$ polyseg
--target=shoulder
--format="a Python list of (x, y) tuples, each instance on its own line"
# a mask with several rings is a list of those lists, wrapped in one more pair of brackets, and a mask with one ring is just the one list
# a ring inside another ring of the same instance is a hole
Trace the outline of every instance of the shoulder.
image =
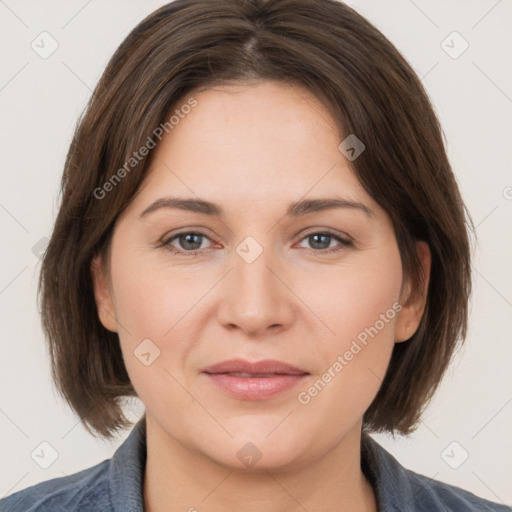
[(483, 499), (468, 491), (453, 485), (438, 481), (405, 468), (388, 452), (371, 437), (365, 434), (362, 439), (362, 468), (374, 487), (380, 508), (384, 512), (399, 512), (403, 511), (428, 512), (512, 512), (512, 507)]
[(110, 460), (105, 460), (97, 465), (70, 475), (45, 481), (12, 494), (0, 501), (0, 512), (68, 512), (110, 510), (107, 474)]
[(109, 512), (113, 511), (124, 512), (143, 512), (143, 499), (142, 486), (146, 455), (145, 413), (129, 435), (116, 450), (112, 458), (105, 460), (94, 466), (66, 476), (45, 481), (14, 493), (0, 500), (0, 512)]
[(459, 487), (435, 480), (416, 473), (410, 470), (406, 470), (407, 475), (413, 492), (415, 510), (432, 512), (433, 511), (460, 512), (464, 511), (479, 512), (512, 512), (512, 507), (487, 500)]

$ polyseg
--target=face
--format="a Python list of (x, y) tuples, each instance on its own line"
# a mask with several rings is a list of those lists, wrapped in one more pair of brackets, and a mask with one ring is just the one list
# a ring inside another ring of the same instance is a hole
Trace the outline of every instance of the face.
[[(124, 359), (133, 386), (145, 405), (148, 422), (158, 427), (172, 442), (229, 467), (244, 468), (244, 455), (260, 455), (259, 469), (299, 466), (327, 454), (352, 432), (360, 430), (362, 417), (377, 393), (387, 369), (394, 343), (408, 339), (417, 327), (423, 310), (423, 300), (413, 300), (402, 274), (401, 260), (390, 218), (365, 191), (338, 147), (342, 139), (327, 109), (306, 90), (270, 82), (249, 85), (224, 86), (193, 94), (197, 106), (185, 114), (156, 148), (150, 172), (133, 201), (115, 224), (106, 275), (98, 258), (93, 262), (95, 290), (100, 320), (106, 328), (118, 332)], [(235, 359), (251, 362), (273, 360), (295, 367), (296, 373), (284, 367), (224, 368), (224, 373), (204, 373), (209, 366)], [(195, 210), (175, 206), (172, 198), (196, 200)], [(428, 251), (419, 243), (419, 253), (428, 271)], [(328, 208), (314, 200), (339, 201)], [(215, 203), (214, 215), (201, 201)]]

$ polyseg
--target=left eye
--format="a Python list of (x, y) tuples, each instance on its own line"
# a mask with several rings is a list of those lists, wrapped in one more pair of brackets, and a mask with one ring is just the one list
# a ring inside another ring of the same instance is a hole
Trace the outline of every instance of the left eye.
[[(194, 255), (200, 253), (204, 248), (201, 247), (203, 238), (210, 239), (206, 234), (198, 232), (183, 232), (177, 234), (162, 242), (161, 246), (166, 248), (172, 252), (187, 255)], [(312, 246), (312, 250), (316, 252), (335, 252), (352, 245), (351, 241), (329, 232), (315, 232), (302, 237), (301, 242), (307, 239)], [(329, 248), (333, 240), (338, 241), (341, 247)], [(176, 240), (180, 246), (179, 248), (171, 244)]]
[[(329, 232), (314, 232), (316, 233), (311, 233), (305, 236), (302, 240), (308, 240), (312, 244), (313, 250), (317, 251), (326, 252), (334, 252), (340, 250), (345, 247), (353, 245), (351, 241)], [(326, 250), (324, 249), (328, 249), (331, 241), (337, 240), (342, 247), (333, 248)], [(325, 243), (328, 247), (318, 247), (324, 245)]]

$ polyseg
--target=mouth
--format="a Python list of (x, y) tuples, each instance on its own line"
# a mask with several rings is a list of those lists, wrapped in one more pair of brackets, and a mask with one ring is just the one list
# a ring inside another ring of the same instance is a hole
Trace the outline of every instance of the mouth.
[(223, 372), (221, 373), (216, 373), (219, 374), (228, 375), (240, 377), (253, 378), (270, 377), (274, 377), (278, 375), (287, 375), (289, 374), (279, 373), (264, 373), (258, 374), (243, 372)]
[(232, 397), (242, 400), (263, 400), (268, 399), (294, 387), (310, 374), (306, 371), (283, 362), (272, 360), (253, 362), (237, 359), (216, 364), (202, 370), (203, 374), (222, 391)]

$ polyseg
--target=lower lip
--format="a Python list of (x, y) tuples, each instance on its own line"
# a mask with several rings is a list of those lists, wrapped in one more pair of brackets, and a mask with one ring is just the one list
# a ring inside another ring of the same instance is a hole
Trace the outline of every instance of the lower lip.
[(273, 377), (243, 377), (226, 374), (213, 374), (205, 373), (206, 376), (222, 389), (235, 398), (245, 400), (264, 400), (270, 398), (295, 386), (305, 378), (309, 374), (291, 375), (277, 375)]

